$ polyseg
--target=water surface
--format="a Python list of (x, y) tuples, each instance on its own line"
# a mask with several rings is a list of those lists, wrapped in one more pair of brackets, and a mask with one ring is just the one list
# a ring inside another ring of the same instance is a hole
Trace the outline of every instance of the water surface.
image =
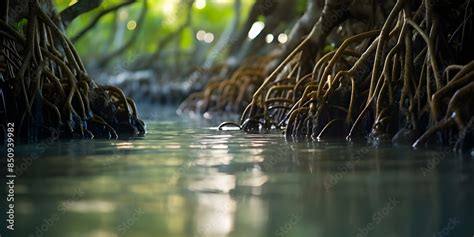
[(212, 124), (171, 116), (168, 110), (148, 121), (148, 136), (132, 140), (57, 141), (17, 147), (16, 213), (16, 230), (13, 236), (109, 237), (118, 236), (240, 236), (244, 237), (277, 236), (436, 236), (474, 236), (474, 167), (470, 159), (458, 157), (445, 150), (413, 150), (409, 147), (372, 147), (344, 142), (287, 142), (281, 134), (245, 134), (238, 131), (217, 131)]

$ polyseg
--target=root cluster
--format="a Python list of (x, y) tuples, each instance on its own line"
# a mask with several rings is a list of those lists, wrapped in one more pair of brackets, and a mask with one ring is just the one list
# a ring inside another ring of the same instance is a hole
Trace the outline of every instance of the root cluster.
[[(187, 97), (185, 101), (181, 103), (178, 109), (178, 113), (189, 113), (202, 114), (208, 117), (212, 116), (213, 114), (230, 113), (240, 114), (250, 102), (250, 99), (253, 94), (261, 85), (265, 78), (265, 66), (272, 60), (272, 56), (251, 57), (227, 77), (215, 76), (205, 87), (203, 91), (196, 92)], [(223, 70), (217, 70), (218, 73)]]
[(387, 15), (383, 24), (361, 33), (353, 34), (344, 40), (335, 51), (323, 54), (320, 36), (326, 37), (329, 32), (348, 19), (343, 17), (357, 1), (345, 1), (347, 5), (344, 14), (337, 14), (339, 10), (328, 4), (335, 1), (327, 0), (323, 13), (310, 34), (302, 40), (298, 46), (282, 60), (278, 67), (269, 75), (255, 93), (241, 116), (240, 127), (246, 131), (259, 131), (263, 129), (284, 129), (287, 139), (298, 139), (303, 138), (322, 139), (327, 137), (366, 138), (371, 144), (390, 143), (410, 144), (417, 147), (430, 142), (452, 146), (457, 150), (464, 151), (473, 147), (474, 107), (474, 67), (473, 54), (464, 52), (471, 48), (473, 34), (472, 5), (470, 1), (436, 1), (432, 0), (414, 1), (398, 0)]
[(136, 107), (132, 99), (125, 96), (121, 90), (112, 86), (99, 86), (89, 77), (81, 60), (71, 43), (57, 24), (40, 7), (37, 1), (30, 1), (28, 18), (25, 30), (15, 28), (3, 21), (0, 21), (0, 38), (1, 42), (0, 73), (2, 80), (3, 110), (5, 114), (2, 124), (9, 122), (15, 122), (17, 136), (26, 141), (32, 141), (53, 136), (57, 136), (65, 138), (116, 138), (120, 136), (130, 136), (141, 135), (145, 133), (144, 123), (138, 118)]

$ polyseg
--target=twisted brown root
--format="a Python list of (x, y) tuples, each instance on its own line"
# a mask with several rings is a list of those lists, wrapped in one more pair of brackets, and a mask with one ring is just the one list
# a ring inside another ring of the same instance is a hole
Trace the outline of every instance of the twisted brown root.
[[(426, 131), (413, 145), (418, 146), (427, 142), (429, 138), (441, 131), (455, 128), (459, 134), (465, 134), (468, 126), (473, 119), (474, 70), (473, 61), (464, 66), (460, 65), (450, 65), (454, 58), (444, 61), (440, 60), (436, 53), (440, 37), (442, 23), (426, 4), (436, 4), (429, 1), (423, 1), (414, 12), (411, 8), (413, 4), (403, 0), (399, 0), (393, 8), (381, 30), (369, 31), (346, 39), (336, 51), (319, 57), (310, 74), (303, 75), (299, 73), (303, 64), (301, 50), (309, 42), (307, 38), (300, 43), (267, 78), (253, 95), (252, 100), (242, 114), (241, 127), (245, 130), (269, 129), (273, 127), (286, 127), (286, 137), (308, 137), (319, 138), (327, 133), (338, 121), (344, 121), (349, 140), (356, 132), (365, 133), (375, 144), (390, 141), (394, 134), (402, 131), (412, 143), (414, 135)], [(446, 115), (442, 121), (438, 122), (443, 111)], [(363, 122), (373, 126), (360, 127)], [(468, 139), (463, 139), (463, 143), (473, 142)], [(362, 48), (368, 42), (372, 42), (368, 47)], [(359, 43), (353, 49), (349, 48), (355, 43)], [(449, 135), (443, 139), (448, 140), (453, 135)], [(440, 73), (443, 67), (447, 73)], [(460, 147), (458, 139), (455, 147)], [(425, 19), (416, 16), (425, 15)], [(353, 115), (359, 115), (353, 121)], [(355, 49), (363, 49), (361, 53)], [(453, 72), (457, 73), (451, 78)]]
[(55, 130), (63, 137), (77, 137), (81, 138), (102, 137), (118, 137), (118, 133), (122, 135), (137, 135), (144, 134), (144, 124), (137, 116), (137, 109), (132, 99), (126, 97), (120, 89), (108, 86), (99, 86), (88, 77), (83, 64), (72, 44), (60, 29), (40, 8), (38, 2), (31, 0), (26, 34), (25, 36), (4, 22), (0, 20), (0, 31), (2, 38), (2, 55), (6, 62), (1, 62), (7, 70), (0, 70), (6, 81), (6, 86), (1, 88), (7, 95), (9, 108), (12, 112), (6, 120), (19, 123), (18, 136), (27, 141), (32, 141), (43, 138), (48, 135), (48, 131)]
[(203, 114), (209, 112), (241, 113), (248, 103), (247, 98), (249, 98), (262, 83), (264, 77), (263, 73), (265, 65), (273, 58), (269, 56), (264, 56), (249, 60), (233, 72), (229, 79), (227, 80), (212, 81), (208, 83), (203, 91), (191, 94), (178, 108), (178, 113), (190, 112), (199, 114)]

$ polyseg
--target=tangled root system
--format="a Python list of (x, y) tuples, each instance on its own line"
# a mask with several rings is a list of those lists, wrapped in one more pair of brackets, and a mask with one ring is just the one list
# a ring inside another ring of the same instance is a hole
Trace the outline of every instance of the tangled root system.
[[(474, 65), (472, 48), (473, 28), (472, 5), (470, 1), (435, 1), (431, 0), (417, 1), (397, 0), (381, 26), (374, 25), (368, 30), (350, 35), (332, 52), (323, 53), (320, 37), (326, 37), (329, 31), (339, 24), (321, 24), (325, 22), (339, 22), (343, 18), (331, 16), (337, 13), (337, 9), (328, 4), (335, 1), (327, 1), (323, 13), (310, 34), (288, 55), (281, 62), (252, 95), (252, 99), (242, 114), (239, 126), (246, 131), (259, 131), (263, 129), (284, 129), (287, 139), (342, 137), (347, 139), (366, 138), (371, 144), (392, 143), (408, 144), (418, 147), (428, 143), (435, 143), (451, 146), (460, 151), (470, 150), (474, 145), (473, 135), (474, 111)], [(346, 1), (348, 9), (357, 1)], [(308, 71), (308, 64), (312, 65)]]
[(34, 141), (52, 136), (58, 136), (64, 138), (116, 138), (120, 136), (133, 136), (145, 134), (144, 123), (138, 117), (136, 106), (132, 99), (125, 96), (121, 90), (112, 86), (99, 86), (89, 77), (81, 60), (71, 43), (51, 17), (42, 10), (36, 1), (30, 1), (28, 18), (24, 33), (3, 21), (0, 21), (1, 52), (0, 63), (1, 92), (5, 114), (2, 124), (9, 122), (15, 122), (17, 136), (25, 141)]
[[(223, 113), (238, 114), (242, 113), (245, 108), (249, 103), (251, 97), (254, 93), (261, 85), (265, 78), (265, 66), (272, 60), (272, 56), (251, 57), (234, 71), (231, 75), (226, 78), (215, 76), (205, 87), (203, 91), (193, 93), (179, 106), (178, 111), (180, 113), (190, 113), (203, 114), (207, 117), (212, 116), (212, 114), (221, 114)], [(218, 70), (217, 74), (222, 70)]]

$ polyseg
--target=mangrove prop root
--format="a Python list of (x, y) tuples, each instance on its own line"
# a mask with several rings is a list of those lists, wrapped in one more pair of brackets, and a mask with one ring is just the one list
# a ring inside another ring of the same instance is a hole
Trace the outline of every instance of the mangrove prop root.
[(215, 81), (211, 81), (207, 84), (202, 92), (192, 94), (179, 106), (178, 111), (180, 113), (195, 113), (200, 114), (216, 112), (222, 112), (239, 114), (244, 110), (249, 101), (247, 99), (251, 97), (258, 87), (263, 83), (265, 66), (273, 58), (270, 56), (263, 56), (251, 59), (250, 59), (238, 68), (226, 79)]
[(60, 29), (40, 7), (37, 1), (29, 1), (29, 8), (28, 21), (25, 33), (0, 20), (0, 39), (1, 43), (0, 73), (5, 82), (0, 89), (5, 95), (7, 115), (3, 122), (14, 122), (19, 124), (17, 135), (23, 141), (35, 141), (46, 138), (54, 131), (61, 137), (70, 138), (116, 138), (120, 136), (130, 136), (143, 135), (145, 131), (144, 123), (138, 118), (136, 106), (132, 99), (125, 96), (120, 89), (110, 86), (99, 86), (89, 77), (81, 60), (72, 44)]
[[(434, 140), (461, 149), (473, 149), (472, 128), (474, 117), (474, 63), (472, 55), (467, 56), (460, 51), (470, 42), (464, 35), (472, 36), (472, 32), (460, 34), (457, 29), (473, 24), (473, 17), (457, 19), (436, 10), (448, 3), (452, 14), (462, 16), (472, 4), (468, 1), (460, 1), (461, 4), (453, 4), (449, 0), (412, 2), (404, 0), (397, 0), (382, 25), (370, 24), (371, 29), (348, 37), (335, 51), (324, 53), (319, 48), (311, 60), (303, 53), (307, 48), (322, 47), (314, 39), (314, 35), (328, 35), (328, 28), (323, 32), (313, 32), (302, 40), (292, 51), (278, 59), (279, 65), (265, 76), (259, 68), (259, 83), (251, 83), (252, 73), (246, 75), (243, 71), (252, 66), (259, 67), (259, 63), (243, 64), (230, 79), (211, 84), (202, 92), (190, 96), (182, 105), (187, 110), (228, 110), (227, 105), (238, 102), (240, 107), (236, 110), (241, 113), (240, 124), (225, 122), (219, 127), (234, 126), (246, 131), (283, 128), (288, 139), (303, 137), (319, 138), (323, 136), (344, 136), (348, 139), (364, 136), (374, 144), (392, 141), (396, 134), (396, 140), (414, 141), (413, 146), (420, 146)], [(313, 71), (302, 70), (312, 64)], [(445, 40), (445, 35), (452, 35), (449, 42)], [(245, 98), (252, 98), (244, 106)], [(320, 18), (318, 25), (325, 21)]]

